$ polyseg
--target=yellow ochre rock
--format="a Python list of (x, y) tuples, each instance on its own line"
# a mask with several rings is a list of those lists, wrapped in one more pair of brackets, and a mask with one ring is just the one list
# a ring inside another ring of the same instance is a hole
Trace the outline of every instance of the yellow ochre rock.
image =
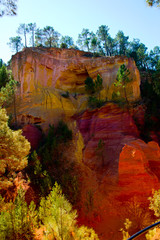
[(26, 48), (22, 51), (12, 56), (12, 70), (15, 80), (20, 81), (20, 87), (18, 93), (19, 98), (18, 107), (18, 114), (30, 114), (36, 117), (41, 117), (46, 120), (46, 117), (53, 117), (53, 112), (50, 110), (57, 110), (68, 116), (71, 116), (86, 109), (87, 105), (87, 96), (85, 92), (85, 81), (88, 76), (95, 80), (99, 73), (103, 79), (103, 89), (101, 92), (101, 98), (111, 100), (113, 96), (113, 92), (117, 92), (117, 88), (114, 85), (119, 67), (124, 64), (130, 69), (130, 77), (134, 80), (127, 85), (127, 97), (129, 101), (137, 101), (140, 97), (140, 77), (139, 72), (133, 60), (124, 56), (100, 57), (92, 57), (93, 54), (73, 49), (43, 48), (36, 47), (38, 48)]

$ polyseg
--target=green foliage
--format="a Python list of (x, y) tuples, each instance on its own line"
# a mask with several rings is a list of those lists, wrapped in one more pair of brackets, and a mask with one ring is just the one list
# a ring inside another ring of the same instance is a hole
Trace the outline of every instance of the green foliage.
[(93, 33), (89, 32), (89, 29), (83, 29), (81, 33), (81, 34), (78, 35), (78, 39), (77, 43), (83, 48), (86, 48), (89, 53), (90, 47), (91, 34)]
[(43, 28), (43, 35), (45, 46), (50, 47), (57, 47), (58, 43), (59, 36), (60, 34), (56, 31), (55, 31), (53, 27), (49, 26), (47, 26)]
[(99, 107), (103, 106), (104, 102), (103, 100), (99, 100), (94, 96), (89, 96), (88, 100), (88, 104), (89, 108), (93, 109), (96, 108), (101, 108)]
[(18, 239), (30, 240), (37, 239), (35, 234), (35, 230), (39, 228), (46, 229), (43, 233), (43, 239), (67, 240), (80, 240), (84, 239), (89, 240), (98, 240), (98, 236), (93, 229), (88, 229), (87, 227), (83, 226), (79, 228), (76, 224), (77, 212), (72, 209), (72, 205), (67, 201), (59, 185), (56, 182), (48, 196), (45, 198), (41, 198), (40, 204), (38, 208), (32, 201), (28, 207), (27, 203), (25, 201), (25, 191), (21, 188), (19, 189), (18, 194), (14, 202), (5, 203), (4, 199), (0, 195), (0, 211), (1, 209), (0, 218), (0, 239), (5, 240), (20, 240)]
[(64, 93), (60, 95), (65, 98), (69, 98), (69, 92), (67, 91)]
[(126, 87), (127, 83), (131, 82), (132, 80), (133, 79), (129, 78), (130, 73), (129, 69), (124, 65), (126, 64), (122, 64), (119, 69), (117, 75), (116, 82), (113, 84), (116, 86), (122, 86), (124, 88)]
[(78, 229), (77, 234), (78, 240), (97, 240), (99, 239), (98, 236), (93, 229), (90, 229), (84, 226), (82, 226)]
[(100, 100), (100, 92), (103, 88), (103, 80), (99, 74), (98, 73), (97, 78), (95, 81), (95, 91), (98, 95), (98, 100)]
[(69, 141), (72, 139), (72, 131), (68, 129), (68, 126), (62, 121), (60, 121), (57, 126), (51, 125), (49, 129), (48, 134), (44, 140), (44, 142), (38, 151), (38, 155), (34, 151), (30, 158), (30, 162), (28, 170), (28, 174), (29, 174), (32, 181), (40, 190), (43, 196), (47, 194), (51, 189), (56, 180), (60, 185), (61, 185), (65, 193), (71, 201), (72, 203), (76, 203), (78, 198), (79, 190), (79, 184), (78, 179), (74, 171), (74, 166), (67, 158), (63, 159), (63, 153), (68, 146)]
[(13, 16), (17, 14), (17, 0), (13, 0), (7, 1), (9, 0), (3, 0), (3, 1), (1, 0), (0, 3), (0, 17), (5, 16), (3, 15)]
[[(95, 108), (99, 107), (98, 108), (102, 106), (104, 102), (100, 99), (100, 92), (103, 88), (103, 80), (99, 74), (98, 74), (96, 79), (94, 83), (93, 79), (91, 77), (87, 77), (87, 79), (85, 81), (85, 88), (86, 92), (90, 95), (88, 98), (88, 104), (90, 108)], [(96, 96), (93, 95), (98, 95), (98, 99)]]
[(36, 46), (35, 45), (35, 39), (33, 38), (35, 38), (36, 24), (37, 23), (29, 23), (27, 26), (27, 31), (31, 33), (31, 39), (32, 47)]
[(11, 79), (10, 81), (6, 83), (5, 87), (2, 86), (0, 92), (0, 106), (3, 106), (8, 105), (13, 102), (14, 98), (14, 95), (16, 90), (17, 82), (15, 80)]
[(123, 31), (118, 31), (118, 32), (115, 39), (116, 45), (118, 51), (117, 54), (121, 55), (125, 55), (126, 53), (127, 48), (129, 43), (128, 42), (129, 37), (124, 35)]
[(160, 7), (160, 0), (146, 0), (147, 4), (150, 6), (155, 6)]
[(9, 81), (11, 77), (10, 76), (11, 74), (7, 69), (5, 65), (3, 65), (0, 69), (0, 90), (2, 86), (3, 88), (5, 86), (8, 81), (9, 83)]
[(22, 134), (22, 130), (15, 131), (11, 130), (8, 126), (8, 117), (6, 114), (6, 110), (4, 109), (0, 109), (0, 160), (1, 158), (0, 165), (0, 189), (4, 189), (5, 190), (9, 188), (9, 187), (13, 185), (13, 182), (17, 172), (20, 171), (26, 167), (28, 162), (27, 160), (27, 156), (29, 153), (30, 149), (30, 145), (29, 143)]
[(66, 36), (62, 36), (61, 41), (60, 39), (61, 46), (60, 44), (60, 48), (69, 48), (73, 46), (74, 46), (74, 42), (72, 38), (73, 37)]
[(104, 49), (107, 56), (111, 55), (112, 50), (113, 50), (111, 45), (110, 42), (111, 38), (109, 34), (109, 27), (105, 25), (101, 25), (98, 29), (97, 31), (97, 35), (100, 43), (102, 43), (102, 47), (100, 48)]
[[(14, 203), (10, 202), (10, 203), (4, 205), (5, 206), (6, 205), (6, 208), (2, 209), (0, 215), (0, 239), (5, 240), (15, 240), (24, 239), (29, 240), (33, 239), (33, 236), (34, 228), (37, 227), (37, 213), (35, 204), (32, 201), (28, 207), (25, 201), (25, 193), (23, 189), (19, 189), (18, 194), (16, 198)], [(3, 205), (4, 201), (1, 197), (1, 204), (3, 201)]]
[(14, 50), (12, 51), (16, 51), (16, 53), (20, 51), (23, 45), (21, 41), (22, 41), (21, 37), (19, 36), (15, 36), (17, 37), (10, 37), (9, 40), (8, 45)]
[(60, 45), (60, 48), (64, 49), (68, 48), (67, 44), (62, 42)]
[(122, 88), (124, 91), (125, 100), (128, 106), (129, 106), (128, 98), (127, 96), (126, 87), (128, 83), (132, 81), (133, 80), (129, 77), (130, 73), (129, 69), (124, 65), (126, 64), (122, 64), (119, 69), (117, 73), (117, 77), (115, 83), (113, 84), (117, 87), (122, 87)]
[(74, 227), (76, 223), (77, 214), (75, 210), (74, 212), (71, 205), (65, 198), (60, 187), (56, 184), (55, 185), (55, 186), (47, 197), (42, 199), (40, 203), (39, 211), (39, 215), (41, 222), (45, 225), (46, 229), (46, 236), (47, 238), (50, 234), (51, 235), (56, 238), (54, 239), (60, 240), (64, 239), (65, 240), (69, 239), (67, 240), (73, 239), (71, 233), (73, 230), (74, 232)]
[(85, 81), (85, 89), (87, 93), (91, 95), (95, 93), (95, 85), (92, 78), (91, 77), (87, 77)]
[(57, 183), (55, 183), (55, 185), (50, 193), (46, 198), (42, 198), (39, 209), (39, 217), (42, 223), (45, 227), (46, 229), (45, 234), (46, 232), (46, 238), (47, 240), (50, 236), (52, 239), (61, 240), (70, 240), (74, 239), (81, 240), (98, 240), (98, 236), (97, 235), (94, 231), (93, 229), (88, 229), (87, 227), (83, 226), (79, 228), (76, 226), (76, 222), (77, 214), (76, 210), (73, 210), (71, 205), (66, 199)]
[(27, 24), (20, 24), (18, 28), (17, 33), (20, 34), (24, 35), (25, 41), (25, 47), (27, 47), (27, 36), (26, 36), (29, 31), (29, 28)]
[(51, 189), (53, 185), (52, 180), (49, 174), (45, 168), (44, 170), (44, 168), (40, 160), (40, 159), (37, 154), (35, 150), (31, 155), (29, 163), (32, 165), (28, 168), (28, 170), (32, 176), (32, 183), (35, 185), (39, 186), (40, 190), (42, 195), (46, 195)]

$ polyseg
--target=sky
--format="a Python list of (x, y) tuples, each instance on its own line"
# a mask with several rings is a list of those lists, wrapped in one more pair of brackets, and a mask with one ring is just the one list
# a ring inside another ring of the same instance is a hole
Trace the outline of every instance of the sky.
[(124, 32), (125, 36), (129, 36), (130, 41), (137, 37), (141, 42), (145, 44), (149, 51), (156, 46), (160, 46), (160, 31), (159, 27), (160, 21), (160, 8), (152, 7), (148, 7), (145, 0), (44, 0), (18, 0), (18, 5), (17, 16), (6, 16), (0, 17), (0, 58), (6, 63), (10, 60), (11, 56), (15, 54), (7, 44), (10, 37), (14, 37), (18, 35), (16, 31), (21, 23), (36, 23), (37, 27), (42, 28), (46, 26), (51, 26), (63, 36), (68, 35), (72, 37), (76, 43), (79, 33), (81, 33), (83, 28), (86, 28), (95, 33), (98, 29), (99, 26), (104, 25), (108, 26), (111, 37), (115, 37), (118, 31), (121, 30)]

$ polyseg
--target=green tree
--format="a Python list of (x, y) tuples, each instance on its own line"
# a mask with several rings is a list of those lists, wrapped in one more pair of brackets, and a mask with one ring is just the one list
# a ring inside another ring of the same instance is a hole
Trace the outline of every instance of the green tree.
[(93, 53), (98, 52), (98, 48), (100, 44), (100, 41), (99, 43), (98, 39), (94, 33), (91, 38), (91, 51), (95, 52)]
[(35, 45), (35, 35), (36, 27), (36, 23), (29, 23), (28, 26), (28, 30), (31, 34), (31, 39), (32, 47), (36, 46)]
[(95, 81), (95, 91), (98, 95), (98, 100), (100, 100), (100, 92), (103, 88), (103, 79), (102, 78), (98, 73), (97, 78)]
[(21, 41), (22, 41), (21, 37), (19, 36), (15, 36), (17, 37), (11, 37), (10, 36), (9, 41), (8, 45), (14, 50), (12, 51), (16, 51), (16, 53), (20, 51), (23, 45)]
[[(88, 103), (89, 107), (93, 108), (100, 107), (103, 105), (103, 101), (100, 100), (100, 92), (103, 88), (103, 80), (99, 74), (97, 74), (97, 80), (96, 78), (95, 83), (91, 77), (87, 77), (85, 81), (85, 89), (86, 91), (89, 95), (88, 99)], [(98, 93), (98, 99), (96, 96)]]
[(129, 69), (124, 65), (126, 64), (122, 64), (119, 69), (117, 73), (116, 83), (115, 81), (114, 85), (117, 87), (119, 87), (119, 86), (123, 88), (124, 92), (125, 100), (127, 104), (127, 106), (129, 106), (129, 102), (128, 100), (126, 88), (127, 84), (133, 80), (129, 77), (130, 73)]
[(49, 26), (45, 26), (47, 27), (44, 27), (43, 31), (43, 35), (45, 43), (45, 46), (50, 47), (57, 47), (58, 45), (59, 34), (60, 35), (57, 31), (55, 31), (53, 27)]
[(106, 55), (108, 56), (110, 55), (109, 53), (110, 51), (109, 46), (108, 42), (109, 44), (109, 36), (110, 38), (109, 31), (109, 27), (105, 25), (101, 25), (98, 30), (97, 33), (98, 38), (99, 40), (103, 45), (103, 47), (105, 50)]
[(0, 69), (3, 65), (3, 61), (4, 60), (0, 59)]
[(10, 73), (7, 69), (5, 65), (3, 65), (0, 69), (0, 90), (2, 86), (3, 88), (5, 86), (8, 81), (9, 83), (10, 77)]
[(30, 145), (29, 143), (22, 134), (22, 130), (15, 131), (11, 130), (8, 126), (8, 117), (6, 114), (6, 110), (4, 109), (0, 109), (0, 189), (6, 189), (13, 185), (13, 182), (17, 172), (20, 171), (26, 167), (28, 162), (27, 160), (27, 156), (29, 153), (30, 149)]
[(67, 201), (65, 197), (62, 193), (62, 191), (60, 187), (56, 182), (55, 185), (50, 193), (46, 198), (42, 198), (40, 203), (39, 212), (39, 217), (43, 225), (45, 226), (46, 230), (46, 239), (49, 239), (49, 237), (53, 239), (60, 240), (93, 240), (98, 240), (98, 237), (94, 230), (83, 226), (79, 228), (77, 227), (76, 222), (77, 214), (76, 210), (72, 210), (72, 205)]
[(40, 46), (44, 46), (45, 45), (44, 40), (44, 38), (43, 29), (37, 28), (35, 32), (35, 46), (39, 47)]
[(62, 46), (67, 46), (64, 48), (69, 48), (73, 46), (74, 44), (73, 38), (69, 36), (62, 36), (61, 40), (60, 41), (61, 45), (60, 46), (62, 49)]
[(115, 39), (116, 43), (117, 53), (120, 55), (126, 55), (127, 49), (129, 43), (128, 42), (129, 37), (124, 35), (123, 31), (118, 31), (118, 32)]
[(18, 82), (14, 80), (12, 74), (10, 74), (9, 77), (9, 83), (8, 81), (4, 87), (1, 87), (0, 94), (0, 107), (5, 107), (9, 105), (13, 102), (14, 113), (15, 123), (16, 127), (17, 125), (17, 121), (16, 104), (16, 99), (15, 94), (17, 87)]
[(20, 188), (16, 197), (14, 203), (11, 202), (7, 204), (1, 196), (0, 197), (1, 212), (0, 215), (0, 239), (4, 240), (8, 239), (9, 240), (13, 240), (26, 239), (30, 240), (34, 239), (34, 234), (33, 234), (35, 229), (38, 225), (38, 215), (36, 210), (36, 206), (32, 201), (28, 207), (25, 201), (25, 191), (21, 188)]
[(87, 49), (87, 50), (89, 53), (90, 47), (91, 34), (89, 30), (90, 29), (83, 29), (81, 33), (81, 34), (78, 35), (78, 39), (77, 41), (78, 45), (82, 47), (82, 51), (83, 49)]
[(92, 78), (91, 77), (87, 77), (85, 81), (85, 89), (87, 93), (91, 95), (95, 93), (95, 83), (94, 83)]
[(27, 46), (27, 34), (29, 31), (28, 25), (24, 24), (20, 24), (18, 28), (17, 33), (20, 34), (24, 35), (25, 41), (25, 49)]
[(137, 64), (139, 67), (139, 68), (144, 69), (146, 69), (147, 65), (148, 56), (147, 52), (147, 48), (142, 42), (139, 46), (139, 48), (137, 50), (137, 55), (138, 59)]
[(146, 0), (147, 4), (150, 6), (155, 6), (160, 7), (160, 0)]
[(3, 17), (1, 16), (6, 15), (13, 16), (17, 14), (17, 0), (0, 0), (0, 17)]

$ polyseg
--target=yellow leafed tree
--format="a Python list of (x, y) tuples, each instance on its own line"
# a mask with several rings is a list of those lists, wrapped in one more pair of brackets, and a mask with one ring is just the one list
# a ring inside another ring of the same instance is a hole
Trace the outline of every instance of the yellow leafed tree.
[(8, 123), (8, 117), (6, 113), (6, 109), (0, 108), (0, 190), (2, 189), (6, 190), (7, 189), (13, 185), (13, 182), (17, 172), (20, 171), (26, 167), (28, 162), (27, 159), (27, 155), (29, 154), (30, 148), (30, 143), (26, 140), (24, 136), (22, 136), (22, 131), (20, 130), (14, 131), (9, 128)]

